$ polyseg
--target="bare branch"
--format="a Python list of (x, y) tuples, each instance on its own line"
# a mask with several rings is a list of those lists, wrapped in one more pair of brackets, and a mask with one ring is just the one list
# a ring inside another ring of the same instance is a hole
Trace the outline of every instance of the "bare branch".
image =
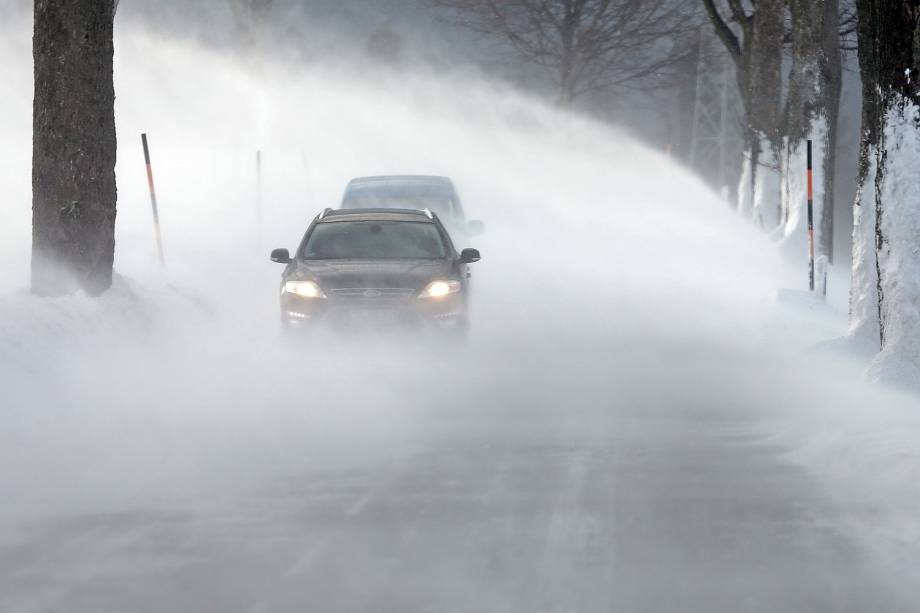
[(715, 5), (713, 0), (703, 0), (703, 4), (719, 38), (723, 43), (733, 60), (737, 63), (740, 59), (742, 55), (742, 50), (740, 42), (738, 38), (724, 20)]
[(502, 40), (523, 59), (548, 71), (557, 87), (561, 103), (567, 103), (586, 92), (656, 78), (687, 50), (677, 51), (677, 41), (697, 26), (698, 9), (684, 0), (428, 0), (444, 11), (449, 20), (458, 25)]

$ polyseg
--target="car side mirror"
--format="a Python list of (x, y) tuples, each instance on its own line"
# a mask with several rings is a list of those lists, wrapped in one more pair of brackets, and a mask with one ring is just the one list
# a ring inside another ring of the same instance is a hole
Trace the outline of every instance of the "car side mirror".
[(279, 249), (274, 249), (271, 253), (270, 259), (274, 262), (283, 264), (287, 264), (292, 261), (288, 249), (281, 248)]
[(460, 255), (460, 262), (466, 264), (478, 262), (481, 258), (480, 253), (477, 249), (467, 248), (468, 249), (463, 249)]
[(483, 221), (479, 220), (470, 220), (467, 224), (467, 234), (470, 236), (477, 236), (483, 234), (485, 231), (485, 225)]

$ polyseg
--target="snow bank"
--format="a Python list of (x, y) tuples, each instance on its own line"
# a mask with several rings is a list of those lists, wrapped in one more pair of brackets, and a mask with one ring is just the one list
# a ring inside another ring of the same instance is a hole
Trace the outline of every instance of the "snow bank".
[[(888, 575), (909, 585), (915, 581), (917, 555), (920, 550), (920, 466), (920, 414), (917, 409), (920, 404), (916, 396), (898, 395), (881, 387), (870, 390), (840, 385), (841, 365), (837, 364), (833, 377), (817, 376), (814, 383), (821, 389), (823, 401), (812, 406), (809, 411), (792, 413), (781, 411), (765, 424), (765, 429), (774, 433), (769, 440), (789, 450), (785, 458), (810, 470), (829, 491), (845, 517), (844, 530), (859, 537), (863, 545), (881, 560)], [(860, 369), (851, 363), (849, 372), (855, 381), (860, 378)]]
[(153, 347), (165, 332), (176, 333), (201, 325), (213, 310), (202, 298), (170, 286), (152, 286), (148, 284), (139, 291), (136, 284), (116, 275), (112, 289), (96, 300), (81, 294), (56, 298), (41, 298), (22, 292), (0, 296), (0, 362), (3, 366), (2, 376), (16, 378), (26, 375), (46, 377), (53, 376), (58, 369), (75, 355), (117, 351), (129, 338), (131, 343), (145, 343)]

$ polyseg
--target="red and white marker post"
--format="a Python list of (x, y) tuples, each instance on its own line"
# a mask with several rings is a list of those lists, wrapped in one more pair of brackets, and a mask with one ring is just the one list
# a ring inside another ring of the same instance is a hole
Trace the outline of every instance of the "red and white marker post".
[(155, 229), (155, 234), (158, 256), (161, 267), (165, 266), (165, 262), (162, 243), (160, 227), (156, 194), (154, 184), (151, 161), (146, 132), (141, 135), (144, 156), (145, 160), (147, 177)]
[(809, 288), (811, 292), (815, 291), (815, 243), (814, 226), (813, 203), (813, 179), (812, 156), (812, 141), (808, 139), (807, 144), (807, 212), (808, 234), (809, 262)]

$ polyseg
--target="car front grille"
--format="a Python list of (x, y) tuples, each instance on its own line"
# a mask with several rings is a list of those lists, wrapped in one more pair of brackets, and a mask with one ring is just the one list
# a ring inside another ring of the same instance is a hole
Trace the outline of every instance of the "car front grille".
[(341, 288), (331, 290), (331, 294), (342, 298), (373, 299), (396, 299), (409, 297), (413, 295), (416, 290), (409, 288)]

